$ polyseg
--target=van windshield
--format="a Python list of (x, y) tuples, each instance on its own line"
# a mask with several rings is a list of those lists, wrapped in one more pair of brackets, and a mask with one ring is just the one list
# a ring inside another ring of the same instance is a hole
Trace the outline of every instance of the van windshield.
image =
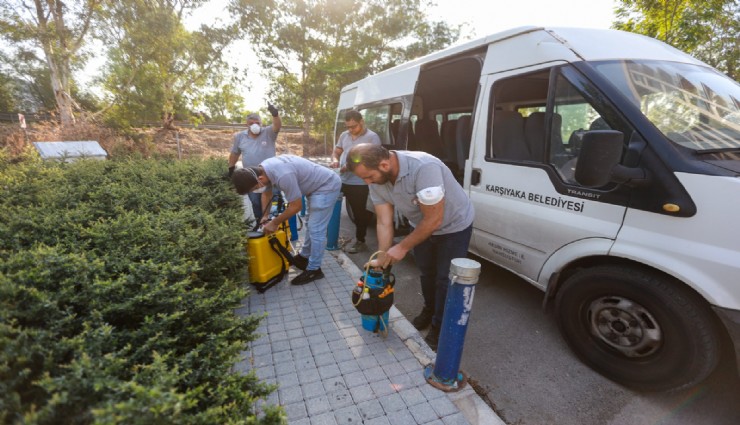
[(659, 61), (622, 61), (616, 62), (593, 63), (594, 67), (640, 108), (643, 114), (674, 143), (701, 152), (720, 152), (740, 149), (740, 84), (711, 68), (697, 65)]

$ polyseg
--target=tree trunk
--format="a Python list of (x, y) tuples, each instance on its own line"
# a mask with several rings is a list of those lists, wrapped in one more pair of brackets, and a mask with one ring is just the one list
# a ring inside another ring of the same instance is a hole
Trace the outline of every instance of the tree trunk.
[(50, 70), (51, 83), (55, 98), (60, 121), (62, 126), (68, 126), (76, 124), (73, 108), (74, 103), (69, 91), (69, 79), (70, 71), (68, 66), (64, 63), (60, 64), (56, 64), (51, 57), (47, 54), (47, 60)]
[(310, 131), (310, 119), (307, 114), (304, 113), (302, 128), (303, 129), (302, 134), (303, 156), (308, 158), (313, 151), (313, 147), (311, 143), (310, 134), (309, 129)]
[(174, 93), (171, 82), (165, 81), (163, 84), (164, 99), (162, 115), (162, 128), (166, 130), (176, 130), (176, 127), (174, 123), (175, 119), (175, 108)]
[[(45, 11), (41, 0), (35, 0), (38, 26), (41, 34), (39, 38), (49, 67), (51, 83), (55, 98), (58, 112), (62, 126), (75, 125), (75, 120), (73, 109), (74, 102), (71, 96), (69, 84), (71, 75), (70, 62), (69, 58), (73, 50), (70, 46), (71, 41), (64, 22), (64, 11), (62, 2), (49, 2), (49, 14)], [(57, 27), (53, 33), (48, 26), (48, 16), (53, 18), (54, 22)], [(56, 39), (52, 34), (56, 34)]]

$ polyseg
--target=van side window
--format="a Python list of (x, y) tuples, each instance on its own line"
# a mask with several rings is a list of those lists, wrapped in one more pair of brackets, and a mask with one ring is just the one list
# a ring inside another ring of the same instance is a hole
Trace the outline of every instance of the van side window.
[(549, 162), (553, 165), (565, 182), (576, 184), (574, 178), (575, 168), (580, 150), (583, 133), (590, 130), (606, 130), (611, 128), (607, 122), (581, 94), (562, 74), (558, 74), (555, 85), (554, 104), (554, 110), (551, 129), (551, 139), (549, 157)]
[[(398, 126), (401, 118), (400, 112), (403, 106), (399, 103), (393, 103), (360, 109), (358, 110), (363, 116), (367, 128), (378, 134), (383, 145), (393, 145), (397, 139)], [(343, 110), (338, 113), (335, 128), (335, 140), (338, 140), (342, 132), (346, 130), (345, 125), (344, 116), (347, 111)]]
[(363, 116), (367, 128), (378, 134), (381, 140), (381, 143), (385, 145), (393, 143), (391, 136), (391, 105), (383, 105), (359, 110)]
[(492, 101), (489, 113), (489, 137), (491, 138), (488, 152), (495, 160), (516, 161), (543, 162), (546, 143), (545, 132), (544, 108), (547, 101), (550, 69), (527, 74), (520, 75), (495, 82), (492, 88)]

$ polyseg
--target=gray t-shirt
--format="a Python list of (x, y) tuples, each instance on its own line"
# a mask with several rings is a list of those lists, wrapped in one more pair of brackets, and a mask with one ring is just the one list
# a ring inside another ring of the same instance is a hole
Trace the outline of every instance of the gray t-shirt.
[(468, 196), (447, 167), (437, 158), (424, 152), (408, 151), (392, 151), (397, 155), (399, 166), (399, 171), (395, 184), (388, 182), (382, 185), (376, 184), (369, 184), (370, 196), (374, 205), (390, 203), (415, 227), (422, 221), (423, 215), (419, 207), (416, 194), (424, 189), (437, 186), (443, 186), (445, 205), (442, 225), (432, 233), (438, 235), (454, 233), (465, 229), (472, 224), (474, 217), (474, 209)]
[(309, 196), (314, 193), (339, 191), (341, 187), (341, 181), (337, 173), (328, 168), (298, 156), (290, 155), (282, 155), (264, 160), (261, 165), (271, 183), (284, 193), (288, 202), (300, 199), (302, 195)]
[(249, 137), (249, 131), (247, 130), (235, 134), (231, 153), (242, 155), (242, 163), (244, 167), (251, 166), (256, 166), (266, 159), (275, 156), (276, 150), (275, 144), (277, 136), (271, 125), (263, 127), (259, 135), (255, 138)]
[[(343, 151), (339, 160), (340, 167), (345, 166), (347, 155), (351, 148), (362, 143), (368, 143), (381, 145), (381, 141), (378, 135), (369, 129), (366, 129), (365, 133), (359, 136), (356, 140), (352, 140), (352, 137), (349, 131), (344, 131), (340, 136), (336, 146), (343, 149)], [(341, 174), (342, 183), (349, 185), (367, 185), (364, 181), (353, 173), (354, 172), (346, 171)]]

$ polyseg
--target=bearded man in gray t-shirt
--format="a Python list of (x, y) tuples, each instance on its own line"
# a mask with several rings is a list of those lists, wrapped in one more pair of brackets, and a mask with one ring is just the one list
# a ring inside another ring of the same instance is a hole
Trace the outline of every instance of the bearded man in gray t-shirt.
[[(360, 143), (348, 152), (348, 168), (369, 185), (371, 199), (375, 207), (379, 250), (383, 252), (377, 261), (373, 260), (371, 266), (384, 268), (403, 259), (409, 250), (413, 250), (415, 262), (419, 268), (424, 307), (423, 311), (411, 322), (420, 330), (432, 324), (425, 339), (431, 348), (436, 350), (443, 315), (448, 283), (449, 267), (452, 259), (466, 257), (472, 232), (474, 210), (469, 198), (446, 165), (435, 157), (424, 152), (404, 151), (389, 151), (381, 146)], [(403, 214), (412, 225), (413, 231), (394, 246), (394, 208)]]

